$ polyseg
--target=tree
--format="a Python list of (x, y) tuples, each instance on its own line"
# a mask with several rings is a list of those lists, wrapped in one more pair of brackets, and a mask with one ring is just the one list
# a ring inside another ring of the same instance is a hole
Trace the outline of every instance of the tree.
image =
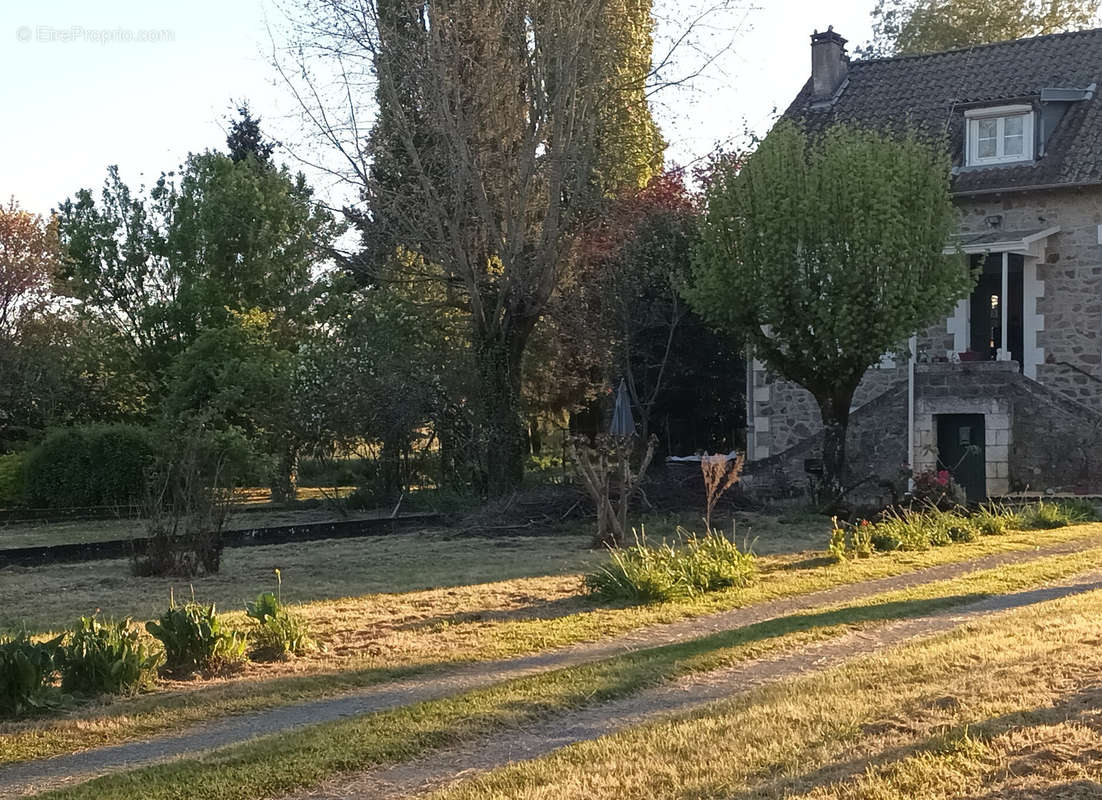
[(244, 161), (251, 157), (261, 163), (269, 164), (276, 145), (265, 137), (260, 127), (261, 119), (252, 115), (247, 103), (243, 103), (237, 107), (238, 118), (231, 121), (227, 141), (228, 156), (236, 163)]
[(689, 311), (682, 300), (681, 292), (689, 271), (691, 247), (697, 231), (696, 211), (679, 172), (660, 175), (645, 188), (624, 192), (596, 231), (585, 240), (585, 254), (595, 262), (594, 285), (600, 293), (614, 343), (615, 373), (623, 376), (638, 414), (641, 441), (650, 439), (652, 413), (666, 387), (671, 358)]
[[(338, 65), (338, 83), (349, 100), (349, 122), (354, 133), (363, 85), (371, 83), (379, 111), (367, 148), (333, 120), (333, 108), (303, 103), (324, 140), (343, 154), (365, 196), (364, 238), (385, 250), (401, 247), (418, 255), (415, 263), (428, 266), (415, 279), (442, 277), (453, 304), (468, 315), (470, 348), (479, 390), (471, 399), (481, 437), (479, 449), (490, 493), (512, 490), (522, 479), (525, 433), (521, 415), (522, 368), (532, 334), (556, 290), (580, 229), (605, 195), (605, 182), (628, 180), (611, 167), (631, 162), (631, 180), (641, 183), (660, 155), (653, 121), (631, 159), (621, 162), (610, 154), (619, 139), (612, 129), (649, 119), (645, 93), (649, 62), (649, 12), (645, 4), (576, 0), (466, 0), (426, 2), (422, 0), (320, 0), (309, 7), (309, 18), (299, 27), (302, 51), (325, 56)], [(623, 113), (608, 110), (622, 99), (627, 107)]]
[(687, 299), (709, 322), (740, 334), (769, 368), (809, 390), (819, 405), (823, 424), (823, 498), (829, 506), (838, 503), (846, 491), (845, 458), (846, 435), (853, 395), (867, 369), (909, 337), (948, 312), (971, 288), (972, 280), (960, 259), (942, 254), (956, 221), (949, 190), (950, 162), (944, 145), (838, 125), (815, 137), (807, 134), (794, 123), (782, 120), (743, 164), (720, 163), (706, 192), (707, 205)]
[(1095, 24), (1101, 3), (1097, 0), (879, 0), (871, 14), (873, 22), (873, 39), (860, 53), (868, 57), (878, 57), (936, 52), (1028, 37), (1088, 28)]
[(47, 220), (22, 209), (12, 198), (7, 206), (0, 204), (0, 339), (14, 339), (20, 320), (41, 310), (49, 298), (58, 263), (59, 248), (56, 219)]
[[(163, 174), (149, 192), (132, 192), (112, 166), (98, 204), (88, 189), (62, 204), (59, 215), (65, 254), (62, 273), (83, 317), (115, 332), (116, 351), (129, 356), (124, 368), (147, 401), (141, 411), (150, 416), (168, 393), (174, 364), (186, 352), (192, 362), (201, 353), (216, 359), (209, 369), (219, 369), (217, 339), (220, 330), (231, 336), (244, 315), (260, 314), (266, 319), (265, 334), (275, 351), (294, 353), (311, 324), (313, 272), (330, 257), (332, 244), (343, 228), (314, 199), (304, 177), (271, 163), (272, 144), (264, 139), (257, 120), (242, 106), (240, 119), (233, 121), (227, 141), (231, 156), (212, 151), (189, 156), (179, 175)], [(264, 432), (264, 444), (280, 465), (272, 479), (273, 496), (278, 500), (292, 490), (298, 448), (289, 421), (275, 425), (270, 415), (246, 428)], [(287, 403), (273, 403), (273, 408), (290, 409)], [(206, 346), (193, 350), (200, 338)]]

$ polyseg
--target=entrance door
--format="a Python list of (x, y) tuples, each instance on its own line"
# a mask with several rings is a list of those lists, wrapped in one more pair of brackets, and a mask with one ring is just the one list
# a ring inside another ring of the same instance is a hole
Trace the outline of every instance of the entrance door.
[(938, 464), (939, 468), (948, 470), (957, 484), (962, 487), (969, 502), (979, 502), (986, 498), (985, 443), (984, 415), (980, 414), (937, 415)]
[[(1008, 298), (1003, 299), (1002, 268), (1002, 253), (994, 253), (985, 257), (978, 256), (973, 259), (973, 268), (979, 270), (978, 280), (970, 298), (970, 328), (969, 349), (983, 360), (995, 360), (999, 349), (1006, 349), (1011, 359), (1018, 362), (1020, 370), (1023, 362), (1024, 341), (1023, 312), (1023, 294), (1024, 258), (1019, 254), (1008, 254)], [(1007, 343), (1002, 343), (1002, 317), (1005, 312), (1007, 319)]]

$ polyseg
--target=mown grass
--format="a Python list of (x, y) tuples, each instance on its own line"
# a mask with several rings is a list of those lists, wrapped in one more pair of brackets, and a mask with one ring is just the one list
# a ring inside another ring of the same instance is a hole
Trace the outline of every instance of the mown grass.
[(1098, 563), (1102, 548), (1077, 554), (1045, 558), (1029, 564), (987, 570), (909, 590), (885, 593), (854, 603), (830, 606), (674, 645), (649, 649), (576, 667), (561, 669), (442, 699), (321, 725), (220, 750), (206, 757), (182, 760), (97, 779), (81, 785), (44, 794), (48, 798), (116, 798), (252, 800), (314, 785), (336, 774), (412, 758), (430, 749), (555, 713), (620, 697), (680, 676), (716, 668), (838, 635), (854, 628), (868, 628), (965, 604), (993, 594), (1013, 592), (1074, 574)]
[[(109, 745), (182, 729), (205, 720), (339, 694), (389, 679), (466, 662), (499, 659), (617, 635), (648, 626), (979, 557), (1102, 535), (1102, 525), (1070, 528), (1052, 532), (986, 537), (976, 542), (915, 553), (893, 553), (844, 564), (831, 564), (824, 558), (795, 556), (759, 558), (759, 578), (749, 587), (653, 606), (606, 607), (582, 598), (577, 575), (527, 579), (395, 595), (379, 595), (295, 606), (295, 611), (308, 621), (315, 636), (327, 645), (327, 652), (281, 665), (250, 666), (239, 678), (170, 685), (169, 691), (75, 710), (63, 716), (0, 725), (6, 746), (0, 750), (0, 763), (52, 756), (87, 747)], [(536, 556), (520, 545), (510, 550), (512, 559), (538, 562), (541, 538), (532, 542)], [(485, 550), (473, 550), (470, 559), (491, 557)], [(335, 561), (347, 567), (353, 555)], [(411, 537), (410, 548), (424, 537)], [(434, 563), (426, 558), (426, 571)]]
[(975, 798), (1093, 798), (1102, 795), (1102, 647), (1102, 590), (1002, 614), (935, 638), (862, 659), (819, 675), (782, 682), (697, 712), (566, 748), (548, 757), (504, 768), (432, 795), (433, 800), (506, 800), (510, 798), (553, 798), (557, 800), (666, 799), (693, 797), (803, 798), (807, 800), (873, 800)]
[(583, 538), (575, 536), (476, 538), (454, 538), (438, 531), (363, 538), (226, 549), (219, 574), (188, 579), (131, 576), (126, 560), (99, 561), (28, 568), (18, 567), (0, 568), (0, 629), (26, 626), (32, 630), (50, 631), (96, 611), (116, 618), (153, 619), (167, 606), (171, 591), (179, 598), (190, 597), (192, 590), (201, 602), (216, 603), (220, 610), (243, 608), (246, 600), (274, 586), (274, 570), (279, 567), (284, 577), (283, 598), (293, 605), (380, 593), (410, 592), (438, 587), (455, 587), (528, 577), (577, 573), (598, 557)]

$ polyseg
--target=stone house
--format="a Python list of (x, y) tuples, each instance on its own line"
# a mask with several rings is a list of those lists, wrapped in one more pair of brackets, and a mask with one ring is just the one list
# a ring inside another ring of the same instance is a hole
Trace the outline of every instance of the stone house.
[[(785, 114), (812, 129), (840, 121), (880, 128), (911, 126), (930, 134), (947, 135), (953, 161), (952, 190), (960, 216), (958, 243), (981, 274), (972, 295), (959, 303), (953, 315), (915, 336), (912, 359), (885, 358), (867, 373), (854, 401), (848, 444), (851, 472), (870, 488), (899, 477), (903, 464), (917, 470), (948, 467), (971, 500), (1017, 491), (1102, 492), (1102, 100), (1097, 96), (1102, 74), (1102, 29), (1032, 38), (927, 55), (850, 61), (844, 39), (832, 30), (812, 36), (812, 75)], [(758, 360), (747, 365), (747, 455), (755, 481), (796, 487), (807, 483), (822, 445), (818, 406), (806, 391), (775, 376)]]

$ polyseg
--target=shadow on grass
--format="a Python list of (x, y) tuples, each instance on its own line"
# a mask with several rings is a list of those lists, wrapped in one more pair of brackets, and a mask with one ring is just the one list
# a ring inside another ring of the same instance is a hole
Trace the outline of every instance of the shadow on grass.
[(498, 610), (459, 612), (428, 617), (394, 625), (395, 630), (415, 631), (428, 630), (473, 622), (500, 623), (518, 621), (530, 621), (551, 620), (606, 609), (610, 607), (606, 605), (598, 607), (582, 594), (577, 594), (552, 600), (532, 603), (507, 610)]
[[(1046, 752), (1042, 746), (1044, 734), (1030, 735), (1031, 730), (1071, 722), (1085, 722), (1087, 727), (1097, 730), (1098, 722), (1085, 718), (1102, 708), (1102, 686), (1093, 685), (1065, 695), (1053, 705), (1012, 712), (1004, 715), (937, 727), (937, 734), (924, 736), (906, 728), (896, 728), (911, 740), (906, 743), (804, 772), (776, 777), (730, 797), (737, 798), (786, 797), (793, 794), (802, 795), (863, 777), (874, 769), (882, 769), (917, 756), (933, 757), (956, 754), (970, 742), (985, 743), (1014, 730), (1020, 742), (1029, 742), (1028, 751), (1007, 754), (1011, 763), (1000, 757), (1000, 775), (1021, 778), (1034, 774), (1030, 764), (1045, 766), (1079, 764), (1086, 767), (1096, 762), (1099, 752), (1097, 742), (1076, 756), (1069, 756), (1067, 742), (1060, 742), (1056, 752)], [(1057, 780), (1041, 789), (1023, 788), (1009, 792), (1003, 787), (990, 785), (989, 775), (981, 774), (978, 778), (986, 785), (973, 794), (954, 796), (983, 800), (999, 800), (1010, 797), (1021, 800), (1056, 797), (1065, 798), (1102, 798), (1102, 783), (1086, 780)], [(963, 707), (955, 698), (940, 697), (908, 711), (912, 713)], [(855, 744), (884, 733), (885, 723), (874, 723), (858, 727), (853, 738)], [(766, 765), (758, 774), (759, 779), (776, 774), (774, 765)]]

